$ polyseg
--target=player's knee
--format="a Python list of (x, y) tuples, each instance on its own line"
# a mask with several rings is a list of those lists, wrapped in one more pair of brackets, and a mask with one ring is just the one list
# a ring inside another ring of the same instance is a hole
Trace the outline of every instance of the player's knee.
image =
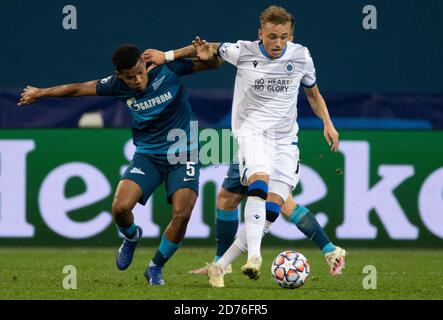
[(187, 211), (178, 211), (173, 214), (173, 223), (177, 225), (184, 226), (186, 226), (188, 223), (190, 219), (191, 215), (191, 213)]
[(217, 197), (217, 201), (216, 205), (218, 209), (226, 211), (232, 211), (236, 209), (241, 201), (242, 197), (242, 195), (237, 194), (229, 192), (223, 189), (218, 193)]
[(294, 202), (290, 202), (286, 201), (281, 208), (281, 212), (284, 216), (289, 217), (292, 213), (292, 212), (295, 207), (295, 203)]
[(173, 208), (173, 222), (181, 225), (187, 225), (190, 219), (193, 207), (194, 206), (188, 203), (184, 203), (182, 204), (176, 204)]
[(129, 203), (122, 201), (114, 201), (112, 205), (112, 215), (115, 217), (119, 216), (123, 216), (131, 213), (132, 209), (131, 205)]

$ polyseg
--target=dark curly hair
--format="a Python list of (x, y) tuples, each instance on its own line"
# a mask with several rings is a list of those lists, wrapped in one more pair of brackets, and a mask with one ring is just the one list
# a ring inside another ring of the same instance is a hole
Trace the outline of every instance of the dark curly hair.
[(113, 64), (117, 71), (120, 71), (130, 69), (136, 65), (138, 61), (141, 56), (141, 52), (139, 48), (134, 45), (130, 44), (126, 44), (119, 47), (115, 50), (113, 54), (112, 59)]

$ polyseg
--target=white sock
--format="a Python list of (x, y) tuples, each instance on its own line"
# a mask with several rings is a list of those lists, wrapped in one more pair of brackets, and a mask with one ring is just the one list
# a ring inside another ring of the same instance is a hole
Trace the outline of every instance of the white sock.
[(248, 252), (248, 260), (253, 256), (257, 256), (261, 257), (261, 242), (265, 223), (266, 211), (265, 205), (266, 201), (258, 197), (248, 197), (245, 208), (245, 222), (246, 236)]
[[(238, 236), (233, 243), (224, 254), (217, 262), (217, 263), (223, 270), (236, 259), (248, 250), (247, 249), (246, 228), (243, 228), (240, 232)], [(265, 226), (263, 231), (262, 236), (263, 237), (268, 233), (269, 229), (273, 222), (265, 221)]]
[(238, 235), (233, 244), (235, 244), (242, 252), (246, 252), (248, 247), (247, 247), (246, 228), (243, 228)]
[(237, 246), (234, 242), (223, 255), (216, 263), (219, 267), (220, 266), (224, 271), (229, 264), (230, 264), (244, 252)]
[[(234, 243), (242, 252), (246, 252), (248, 247), (247, 248), (246, 230), (244, 227), (240, 232), (237, 238), (235, 239)], [(265, 225), (263, 231), (262, 237), (264, 237), (269, 231), (270, 226), (274, 223), (271, 222), (266, 220), (265, 223)]]

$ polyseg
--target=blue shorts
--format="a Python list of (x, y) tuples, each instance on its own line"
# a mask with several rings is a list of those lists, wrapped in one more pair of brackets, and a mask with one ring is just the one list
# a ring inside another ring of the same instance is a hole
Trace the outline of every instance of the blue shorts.
[(198, 196), (199, 185), (200, 163), (188, 162), (185, 164), (170, 164), (166, 156), (158, 155), (135, 153), (133, 158), (128, 167), (120, 179), (128, 179), (138, 184), (142, 190), (143, 194), (138, 202), (144, 205), (155, 190), (165, 181), (168, 204), (172, 204), (172, 197), (175, 192), (180, 189), (187, 188), (192, 189)]
[(239, 165), (237, 164), (230, 164), (227, 174), (223, 182), (222, 187), (226, 190), (233, 193), (240, 194), (242, 195), (247, 193), (248, 189), (248, 187), (241, 184), (240, 180)]

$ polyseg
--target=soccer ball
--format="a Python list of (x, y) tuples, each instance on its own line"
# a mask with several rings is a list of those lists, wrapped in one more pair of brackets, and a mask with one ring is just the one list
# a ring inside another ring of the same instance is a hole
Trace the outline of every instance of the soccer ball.
[(308, 261), (304, 255), (298, 252), (294, 251), (284, 251), (277, 255), (272, 264), (271, 273), (274, 279), (281, 287), (286, 288), (292, 289), (301, 287), (306, 281), (309, 275), (310, 271), (310, 267)]

